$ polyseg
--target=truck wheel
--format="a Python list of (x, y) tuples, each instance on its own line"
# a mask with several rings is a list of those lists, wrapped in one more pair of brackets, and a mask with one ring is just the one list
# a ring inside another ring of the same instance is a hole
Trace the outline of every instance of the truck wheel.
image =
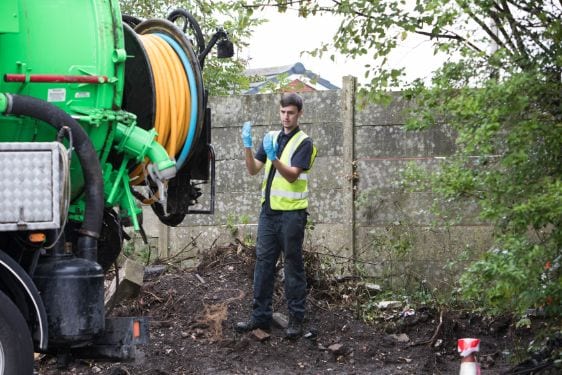
[(0, 375), (20, 374), (24, 375), (33, 374), (34, 360), (33, 351), (33, 344), (30, 332), (25, 320), (17, 307), (4, 293), (0, 291)]

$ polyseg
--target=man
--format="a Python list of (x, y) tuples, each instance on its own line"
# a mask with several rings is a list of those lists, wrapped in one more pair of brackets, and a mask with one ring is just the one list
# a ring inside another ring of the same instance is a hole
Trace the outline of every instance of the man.
[(242, 137), (245, 149), (245, 162), (249, 175), (255, 175), (265, 166), (262, 188), (262, 205), (259, 218), (256, 249), (256, 263), (254, 271), (254, 288), (253, 311), (249, 321), (237, 323), (235, 329), (240, 332), (246, 332), (258, 328), (269, 330), (272, 317), (272, 299), (274, 287), (276, 261), (282, 251), (284, 256), (284, 285), (289, 314), (289, 324), (285, 334), (290, 338), (296, 338), (302, 335), (306, 296), (306, 281), (302, 249), (307, 218), (308, 196), (308, 181), (307, 176), (316, 156), (316, 150), (311, 139), (299, 128), (298, 122), (303, 113), (303, 102), (301, 97), (295, 93), (283, 94), (280, 103), (280, 117), (283, 130), (266, 133), (258, 151), (254, 157), (252, 149), (251, 122), (244, 123)]

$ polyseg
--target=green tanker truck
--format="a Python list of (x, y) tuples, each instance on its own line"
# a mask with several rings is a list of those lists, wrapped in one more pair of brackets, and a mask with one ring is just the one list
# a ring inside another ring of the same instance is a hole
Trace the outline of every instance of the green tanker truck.
[[(214, 205), (214, 153), (211, 143), (211, 118), (201, 72), (206, 55), (217, 44), (219, 57), (232, 57), (232, 45), (223, 30), (218, 30), (207, 45), (196, 21), (186, 10), (178, 9), (164, 19), (143, 20), (121, 14), (117, 0), (1, 0), (0, 5), (0, 190), (0, 374), (33, 374), (33, 352), (56, 354), (61, 360), (73, 356), (125, 360), (134, 358), (135, 346), (148, 340), (148, 322), (140, 317), (107, 317), (104, 308), (104, 274), (121, 252), (126, 226), (142, 232), (142, 204), (149, 204), (162, 222), (171, 226), (178, 225), (188, 213), (212, 213)], [(209, 209), (195, 211), (191, 208), (201, 196), (200, 183), (210, 183)]]

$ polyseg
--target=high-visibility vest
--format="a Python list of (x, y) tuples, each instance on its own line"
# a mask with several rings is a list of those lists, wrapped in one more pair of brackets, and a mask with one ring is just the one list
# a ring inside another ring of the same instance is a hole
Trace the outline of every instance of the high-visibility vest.
[[(272, 210), (290, 211), (304, 209), (308, 207), (308, 170), (303, 170), (296, 180), (291, 183), (286, 180), (278, 171), (275, 171), (271, 185), (270, 192), (270, 206)], [(292, 166), (291, 161), (295, 151), (299, 146), (308, 136), (300, 129), (287, 143), (281, 154), (279, 160), (288, 166)], [(265, 165), (265, 169), (264, 178), (262, 182), (262, 205), (265, 200), (266, 189), (268, 177), (273, 163), (267, 158)], [(314, 162), (317, 152), (316, 148), (313, 146), (309, 169), (311, 168)], [(277, 143), (280, 131), (272, 131), (273, 138)]]

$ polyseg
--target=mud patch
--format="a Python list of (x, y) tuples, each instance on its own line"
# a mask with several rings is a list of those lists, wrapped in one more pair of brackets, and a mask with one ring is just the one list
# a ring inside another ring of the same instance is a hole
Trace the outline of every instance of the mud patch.
[[(208, 255), (197, 269), (187, 270), (171, 269), (154, 279), (145, 282), (139, 298), (116, 307), (112, 315), (127, 316), (148, 316), (151, 320), (151, 342), (144, 347), (136, 363), (111, 363), (84, 361), (74, 361), (65, 370), (57, 369), (55, 358), (44, 356), (37, 361), (38, 373), (43, 375), (62, 374), (142, 375), (171, 374), (379, 374), (458, 374), (459, 359), (456, 349), (456, 339), (463, 337), (477, 337), (481, 339), (480, 361), (486, 374), (499, 374), (514, 366), (508, 361), (517, 359), (516, 347), (525, 348), (530, 331), (514, 330), (512, 322), (508, 319), (491, 320), (461, 311), (438, 310), (427, 307), (406, 314), (402, 311), (389, 309), (374, 325), (368, 325), (357, 319), (353, 310), (347, 305), (334, 302), (324, 291), (316, 293), (313, 287), (308, 298), (305, 336), (297, 340), (289, 340), (284, 337), (284, 329), (273, 326), (268, 339), (259, 341), (253, 334), (239, 334), (232, 329), (236, 322), (246, 320), (250, 312), (252, 296), (251, 278), (253, 263), (250, 249), (233, 246), (218, 249)], [(280, 285), (274, 296), (274, 311), (287, 314)]]

